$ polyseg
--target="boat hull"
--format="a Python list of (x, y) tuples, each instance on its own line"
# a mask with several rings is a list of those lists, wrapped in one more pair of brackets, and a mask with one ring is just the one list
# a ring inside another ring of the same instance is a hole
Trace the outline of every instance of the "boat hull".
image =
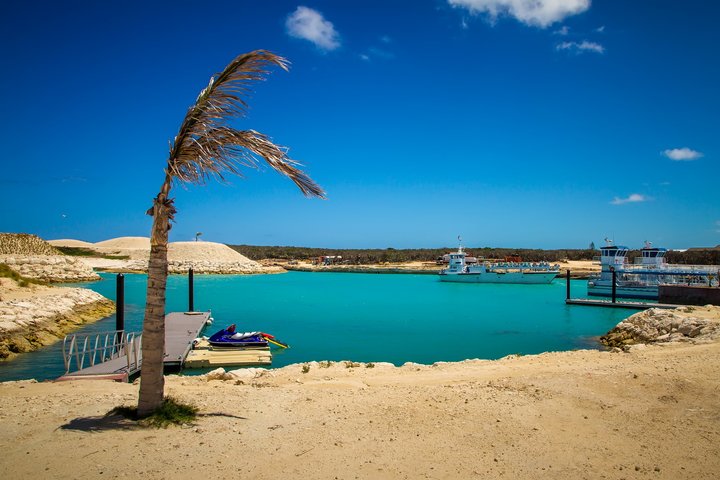
[(482, 273), (471, 273), (439, 274), (439, 280), (445, 282), (468, 283), (484, 283), (507, 284), (549, 284), (557, 276), (557, 272), (534, 272), (530, 273), (520, 272), (484, 272)]

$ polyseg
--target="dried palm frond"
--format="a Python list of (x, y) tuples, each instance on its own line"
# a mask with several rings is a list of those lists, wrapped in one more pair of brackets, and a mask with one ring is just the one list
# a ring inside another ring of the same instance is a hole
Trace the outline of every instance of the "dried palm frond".
[(269, 72), (268, 67), (275, 65), (287, 71), (287, 60), (268, 51), (258, 50), (237, 57), (220, 73), (211, 79), (209, 84), (199, 95), (195, 103), (188, 111), (172, 146), (168, 160), (167, 173), (171, 178), (184, 182), (201, 184), (211, 177), (223, 182), (226, 172), (242, 176), (240, 167), (257, 168), (261, 158), (273, 169), (289, 177), (306, 196), (324, 197), (324, 192), (310, 177), (298, 168), (299, 164), (288, 157), (286, 148), (276, 145), (266, 136), (253, 130), (237, 130), (227, 124), (231, 119), (244, 116), (248, 106), (244, 99), (250, 92), (249, 87), (252, 82), (263, 80)]

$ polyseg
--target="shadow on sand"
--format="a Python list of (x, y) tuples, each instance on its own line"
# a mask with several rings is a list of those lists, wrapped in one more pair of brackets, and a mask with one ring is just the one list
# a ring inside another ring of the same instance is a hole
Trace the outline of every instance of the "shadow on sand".
[[(130, 419), (118, 414), (112, 415), (108, 415), (88, 417), (82, 417), (71, 420), (67, 423), (57, 428), (64, 430), (70, 430), (88, 432), (97, 432), (115, 430), (132, 430), (147, 427), (135, 420)], [(199, 413), (197, 417), (223, 417), (244, 420), (248, 418), (240, 416), (219, 412), (211, 413)], [(195, 426), (195, 424), (191, 424), (190, 426)]]
[(72, 430), (88, 432), (96, 432), (114, 430), (128, 430), (140, 428), (137, 421), (132, 420), (116, 414), (117, 415), (107, 415), (88, 417), (82, 417), (71, 420), (58, 428), (65, 430)]

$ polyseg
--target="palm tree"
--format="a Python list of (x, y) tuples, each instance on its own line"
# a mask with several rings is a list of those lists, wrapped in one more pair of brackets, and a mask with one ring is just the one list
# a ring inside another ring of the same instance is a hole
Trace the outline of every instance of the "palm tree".
[(224, 182), (224, 174), (231, 173), (241, 176), (240, 167), (257, 168), (260, 159), (264, 160), (270, 167), (291, 179), (300, 189), (305, 196), (324, 198), (324, 192), (311, 178), (298, 168), (299, 164), (288, 157), (286, 148), (274, 144), (267, 136), (252, 130), (236, 130), (228, 124), (230, 119), (244, 116), (247, 108), (244, 98), (248, 96), (250, 83), (264, 79), (273, 64), (287, 71), (288, 61), (268, 51), (259, 50), (238, 56), (220, 73), (211, 79), (209, 85), (199, 95), (194, 105), (189, 108), (170, 150), (163, 185), (147, 213), (153, 217), (146, 303), (142, 340), (143, 357), (138, 408), (138, 416), (145, 417), (162, 405), (164, 391), (163, 362), (164, 353), (166, 284), (168, 267), (167, 255), (168, 233), (176, 210), (170, 192), (174, 183), (204, 184), (210, 177)]

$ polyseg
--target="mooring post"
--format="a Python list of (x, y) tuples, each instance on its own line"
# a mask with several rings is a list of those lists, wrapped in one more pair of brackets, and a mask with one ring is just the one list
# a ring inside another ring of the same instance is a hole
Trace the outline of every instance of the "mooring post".
[(188, 273), (188, 310), (192, 312), (194, 309), (194, 273), (192, 267), (190, 267)]
[(124, 275), (121, 273), (116, 276), (116, 330), (121, 331), (125, 330), (124, 329)]
[(114, 349), (118, 352), (121, 351), (123, 342), (124, 332), (124, 275), (120, 272), (116, 277), (116, 331), (115, 345)]
[(566, 300), (570, 300), (571, 291), (570, 280), (571, 277), (570, 270), (571, 269), (567, 269), (566, 274)]
[(612, 273), (612, 303), (616, 303), (616, 278), (617, 274), (614, 268), (611, 269)]

